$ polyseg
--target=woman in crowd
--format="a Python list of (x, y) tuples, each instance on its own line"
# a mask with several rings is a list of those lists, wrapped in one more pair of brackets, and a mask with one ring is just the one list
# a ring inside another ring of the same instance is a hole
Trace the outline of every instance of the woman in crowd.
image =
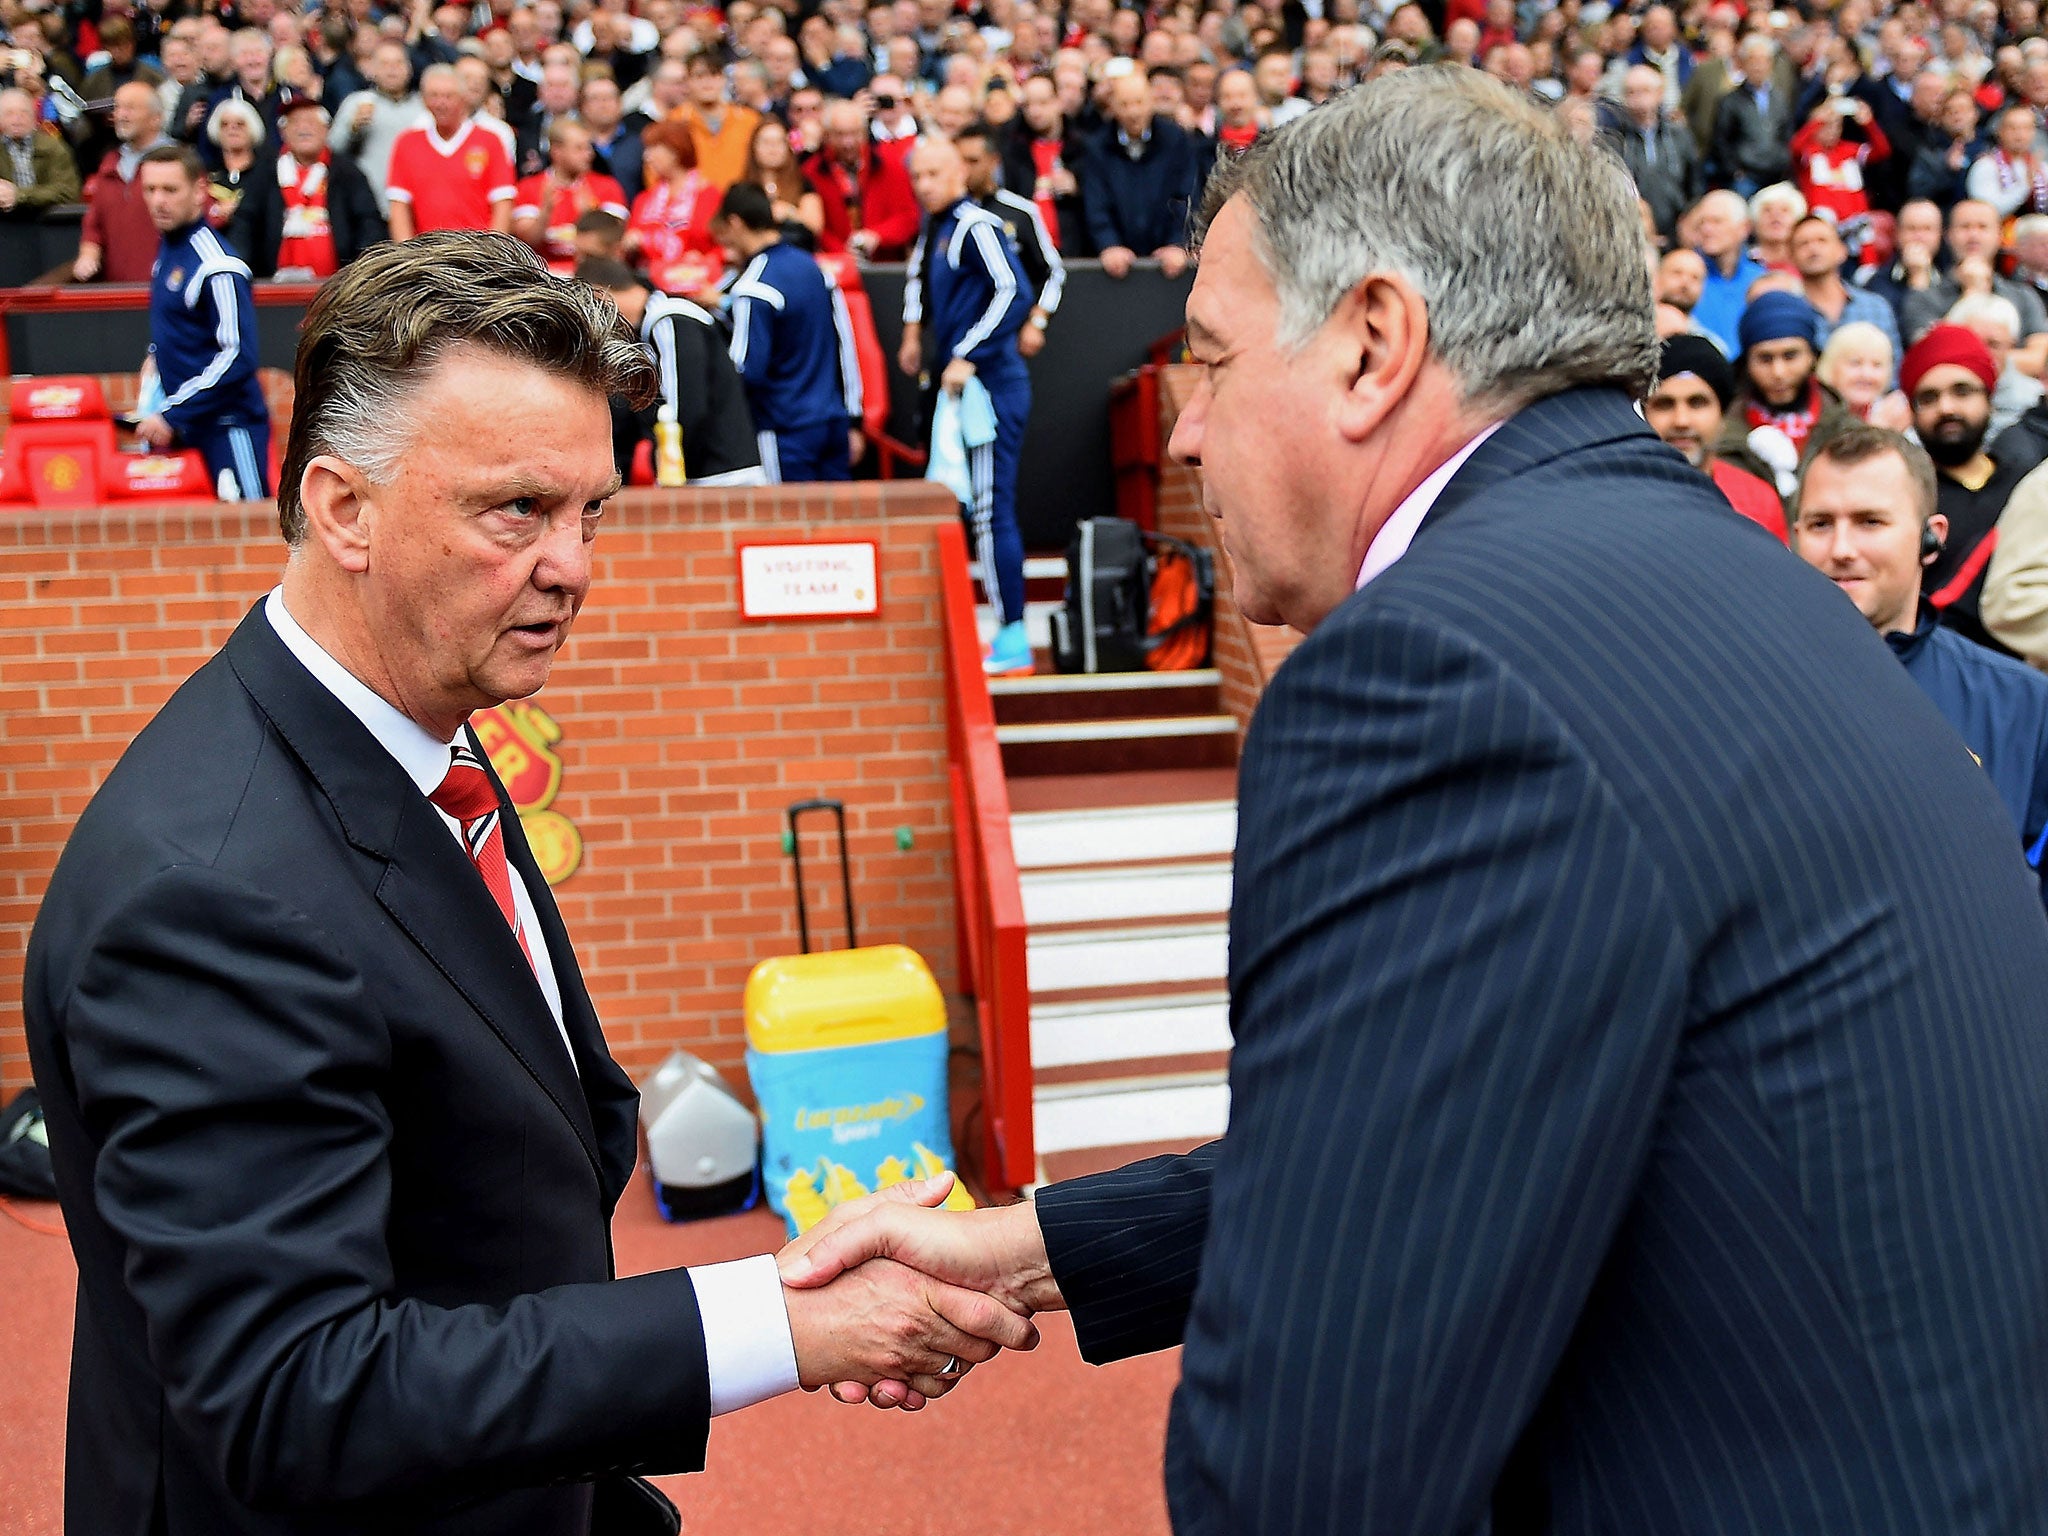
[(642, 131), (644, 190), (633, 204), (621, 248), (657, 288), (672, 295), (693, 296), (713, 288), (723, 270), (723, 256), (709, 229), (721, 200), (721, 189), (698, 174), (695, 144), (686, 125), (672, 120), (651, 124)]
[(1834, 330), (1816, 365), (1816, 375), (1824, 386), (1834, 391), (1855, 416), (1874, 425), (1903, 432), (1912, 426), (1912, 412), (1904, 394), (1890, 387), (1894, 366), (1891, 341), (1879, 327), (1867, 321), (1852, 321)]
[(219, 162), (210, 175), (211, 201), (207, 219), (216, 229), (226, 228), (239, 204), (265, 138), (263, 120), (255, 108), (242, 100), (230, 98), (217, 105), (207, 122), (206, 133)]
[(1793, 228), (1808, 210), (1805, 197), (1790, 182), (1780, 182), (1762, 188), (1751, 197), (1749, 204), (1753, 226), (1751, 254), (1763, 266), (1776, 270), (1794, 271), (1790, 250), (1790, 235)]
[(824, 207), (819, 193), (794, 161), (788, 131), (781, 121), (770, 115), (762, 119), (753, 136), (742, 180), (761, 186), (768, 194), (775, 219), (782, 225), (785, 240), (815, 251), (824, 222)]

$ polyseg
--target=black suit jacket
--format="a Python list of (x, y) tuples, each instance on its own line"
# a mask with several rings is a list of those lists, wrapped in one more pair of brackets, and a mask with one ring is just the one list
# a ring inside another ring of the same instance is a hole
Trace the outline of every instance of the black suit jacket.
[(562, 993), (574, 1064), (513, 934), (455, 840), (395, 760), (290, 654), (258, 608), (137, 738), (82, 817), (57, 868), (31, 938), (24, 995), (30, 1050), (80, 1278), (65, 1477), (68, 1530), (84, 1533), (387, 1531), (581, 1535), (589, 1523), (589, 1477), (618, 1469), (674, 1471), (701, 1467), (710, 1411), (704, 1349), (693, 1289), (682, 1270), (613, 1282), (608, 1220), (635, 1164), (636, 1092), (608, 1054), (559, 916), (508, 807), (506, 849), (532, 895)]
[(1253, 721), (1244, 761), (1230, 947), (1232, 1124), (1208, 1149), (1040, 1192), (1040, 1221), (1089, 1359), (1186, 1343), (1168, 1439), (1168, 1496), (1180, 1532), (2021, 1532), (2048, 1524), (2048, 923), (1989, 780), (1854, 607), (1654, 439), (1619, 392), (1581, 391), (1542, 401), (1508, 421), (1455, 475), (1404, 558), (1334, 612), (1278, 671)]
[[(230, 242), (259, 279), (272, 277), (277, 269), (285, 216), (283, 194), (277, 179), (278, 154), (260, 153), (227, 230)], [(329, 182), (327, 204), (337, 263), (344, 267), (371, 246), (388, 238), (388, 227), (366, 178), (350, 156), (330, 153), (328, 160)]]

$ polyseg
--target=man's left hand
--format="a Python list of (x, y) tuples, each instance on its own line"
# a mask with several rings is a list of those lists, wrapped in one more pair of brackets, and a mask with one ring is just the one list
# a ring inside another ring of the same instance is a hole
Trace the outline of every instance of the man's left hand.
[(174, 430), (163, 416), (154, 414), (139, 421), (135, 429), (136, 437), (152, 448), (163, 449), (170, 447), (176, 436)]
[(1034, 323), (1027, 323), (1017, 334), (1019, 356), (1027, 360), (1033, 358), (1043, 349), (1046, 339), (1046, 332)]
[(1176, 245), (1169, 245), (1155, 251), (1154, 256), (1159, 263), (1162, 274), (1169, 280), (1177, 278), (1186, 268), (1189, 258), (1187, 249)]
[(957, 396), (961, 393), (967, 381), (975, 376), (976, 370), (975, 365), (967, 359), (957, 357), (950, 360), (941, 374), (940, 384), (946, 393)]

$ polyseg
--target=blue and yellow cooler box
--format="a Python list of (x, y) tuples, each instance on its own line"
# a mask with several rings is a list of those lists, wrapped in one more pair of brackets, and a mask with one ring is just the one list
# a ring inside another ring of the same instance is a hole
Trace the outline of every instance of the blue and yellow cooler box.
[[(906, 946), (891, 945), (773, 958), (754, 967), (745, 990), (746, 1063), (763, 1123), (763, 1182), (771, 1206), (786, 1218), (794, 1235), (816, 1224), (833, 1206), (889, 1185), (953, 1168), (948, 1112), (946, 1016), (943, 997), (924, 960)], [(958, 1182), (945, 1205), (954, 1209), (972, 1208), (972, 1199)]]

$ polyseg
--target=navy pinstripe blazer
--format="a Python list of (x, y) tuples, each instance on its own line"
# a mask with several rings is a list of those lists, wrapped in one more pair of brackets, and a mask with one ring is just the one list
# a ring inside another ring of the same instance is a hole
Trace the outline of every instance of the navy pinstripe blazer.
[(1991, 784), (1869, 626), (1827, 582), (1738, 516), (1610, 390), (1545, 399), (1510, 420), (1456, 475), (1403, 560), (1329, 617), (1274, 678), (1246, 745), (1232, 926), (1233, 1124), (1207, 1149), (1042, 1191), (1040, 1219), (1087, 1358), (1100, 1361), (1186, 1341), (1165, 1462), (1175, 1529), (1184, 1532), (2018, 1533), (2048, 1530), (2048, 926)]

